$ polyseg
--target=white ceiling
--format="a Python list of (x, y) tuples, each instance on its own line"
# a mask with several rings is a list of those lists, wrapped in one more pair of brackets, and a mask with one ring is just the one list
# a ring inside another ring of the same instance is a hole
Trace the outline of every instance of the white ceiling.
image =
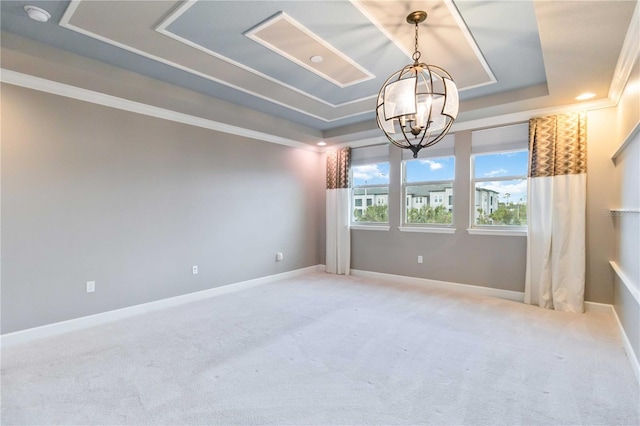
[[(419, 49), (425, 62), (443, 67), (453, 76), (461, 92), (461, 110), (458, 123), (503, 114), (574, 104), (576, 95), (588, 91), (596, 94), (595, 100), (608, 100), (620, 69), (619, 60), (638, 1), (357, 1), (101, 1), (1, 1), (2, 31), (13, 33), (125, 69), (262, 112), (320, 132), (329, 143), (347, 140), (350, 134), (375, 131), (374, 103), (379, 89), (388, 76), (412, 60), (414, 28), (404, 20), (412, 10), (425, 10), (429, 16), (420, 26)], [(44, 25), (27, 19), (23, 6), (30, 3), (48, 10), (53, 18)], [(314, 54), (325, 58), (320, 64), (309, 61)]]

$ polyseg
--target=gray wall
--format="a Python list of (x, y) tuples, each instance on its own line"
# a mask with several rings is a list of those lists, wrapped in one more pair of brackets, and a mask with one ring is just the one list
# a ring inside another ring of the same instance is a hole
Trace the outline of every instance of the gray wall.
[[(409, 233), (397, 230), (401, 220), (400, 208), (392, 208), (401, 205), (401, 149), (390, 146), (389, 156), (390, 164), (389, 214), (390, 231), (352, 230), (352, 254), (351, 267), (355, 269), (474, 285), (516, 291), (524, 291), (526, 248), (526, 238), (519, 236), (497, 236), (471, 235), (466, 232), (469, 227), (470, 183), (471, 130), (456, 133), (455, 149), (456, 177), (454, 189), (454, 224), (457, 229), (455, 234)], [(423, 255), (424, 263), (418, 264), (417, 255)]]
[(587, 170), (586, 265), (586, 277), (585, 300), (609, 304), (613, 303), (613, 286), (610, 263), (614, 255), (614, 222), (608, 210), (615, 206), (616, 188), (615, 168), (610, 156), (615, 149), (610, 125), (615, 119), (615, 108), (606, 108), (589, 112), (587, 118)]
[[(32, 327), (324, 263), (324, 165), (321, 154), (234, 136), (3, 84), (2, 89), (2, 313), (2, 334)], [(85, 281), (96, 281), (96, 293), (85, 293)], [(284, 252), (284, 262), (275, 262), (276, 251)], [(191, 275), (191, 265), (199, 265), (199, 275)]]

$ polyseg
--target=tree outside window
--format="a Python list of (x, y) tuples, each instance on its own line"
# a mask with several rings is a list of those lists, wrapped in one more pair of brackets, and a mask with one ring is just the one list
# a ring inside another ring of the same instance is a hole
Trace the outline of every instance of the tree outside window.
[(527, 225), (527, 184), (528, 150), (523, 150), (485, 154), (472, 155), (474, 199), (473, 206), (474, 226), (500, 226), (521, 227)]
[(451, 225), (453, 217), (453, 187), (455, 172), (455, 160), (454, 156), (420, 159), (403, 161), (403, 192), (406, 199), (404, 213), (404, 225), (420, 224)]
[(353, 181), (351, 208), (352, 212), (352, 221), (359, 223), (388, 223), (388, 205), (389, 183), (389, 162), (377, 163), (353, 166), (351, 170)]

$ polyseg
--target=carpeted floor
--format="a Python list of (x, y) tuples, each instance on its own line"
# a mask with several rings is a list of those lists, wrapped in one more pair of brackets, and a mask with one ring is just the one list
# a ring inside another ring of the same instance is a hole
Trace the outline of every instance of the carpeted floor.
[(285, 280), (53, 338), (2, 349), (2, 425), (87, 424), (279, 424), (340, 424), (593, 425), (640, 425), (639, 389), (612, 318), (604, 314), (565, 314), (498, 299), (384, 283), (368, 279), (315, 273), (294, 279)]

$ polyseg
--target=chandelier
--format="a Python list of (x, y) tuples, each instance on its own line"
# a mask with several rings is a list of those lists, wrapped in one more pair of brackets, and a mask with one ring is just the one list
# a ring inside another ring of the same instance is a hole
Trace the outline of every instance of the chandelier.
[(376, 114), (377, 123), (390, 142), (401, 148), (411, 150), (415, 159), (421, 149), (435, 144), (447, 134), (457, 116), (459, 107), (458, 90), (450, 74), (440, 67), (420, 62), (421, 54), (418, 50), (418, 24), (426, 19), (427, 13), (423, 11), (415, 11), (407, 16), (406, 21), (415, 24), (415, 50), (412, 56), (414, 62), (391, 75), (384, 83), (378, 95)]

